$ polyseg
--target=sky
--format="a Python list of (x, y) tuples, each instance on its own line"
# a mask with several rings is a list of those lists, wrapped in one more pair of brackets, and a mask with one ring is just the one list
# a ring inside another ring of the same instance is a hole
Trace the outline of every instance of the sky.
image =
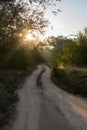
[(87, 28), (87, 0), (61, 0), (61, 2), (58, 2), (57, 7), (62, 11), (58, 13), (57, 16), (53, 15), (49, 10), (48, 8), (47, 10), (46, 17), (47, 17), (53, 26), (53, 28), (52, 30), (50, 26), (47, 30), (46, 28), (46, 32), (45, 37), (52, 36), (56, 36), (61, 35), (68, 36), (73, 34), (75, 35), (80, 31), (82, 31), (86, 26)]

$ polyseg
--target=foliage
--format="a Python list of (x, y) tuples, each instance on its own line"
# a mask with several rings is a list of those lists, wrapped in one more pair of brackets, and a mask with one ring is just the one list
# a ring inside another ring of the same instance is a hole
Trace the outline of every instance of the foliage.
[[(31, 5), (33, 5), (35, 3), (40, 5), (45, 9), (47, 5), (49, 5), (58, 6), (56, 5), (58, 1), (62, 1), (60, 0), (28, 0)], [(0, 0), (1, 3), (10, 3), (16, 1), (14, 0)], [(22, 0), (18, 0), (20, 1)]]
[[(59, 85), (57, 86), (67, 91), (72, 93), (81, 95), (83, 96), (87, 96), (87, 72), (80, 69), (78, 69), (74, 68), (74, 70), (72, 67), (72, 69), (70, 67), (61, 69), (60, 68), (53, 70), (52, 75), (53, 76), (52, 79), (56, 85)], [(56, 81), (57, 79), (57, 83)]]
[(49, 37), (47, 40), (48, 43), (52, 46), (53, 46), (53, 49), (51, 51), (52, 56), (51, 59), (52, 65), (57, 66), (61, 64), (66, 65), (81, 66), (87, 66), (87, 52), (86, 54), (87, 50), (87, 28), (85, 28), (83, 32), (79, 32), (79, 34), (78, 34), (76, 39), (70, 39), (66, 37), (61, 36), (55, 37)]
[(87, 68), (87, 28), (86, 28), (82, 31), (84, 32), (79, 32), (76, 39), (70, 39), (66, 38), (66, 39), (63, 37), (58, 37), (56, 38), (54, 37), (49, 40), (49, 42), (52, 46), (53, 44), (54, 49), (51, 51), (52, 55), (51, 60), (52, 58), (51, 63), (53, 68), (52, 69), (52, 78), (53, 82), (57, 84), (58, 86), (59, 87), (67, 91), (72, 93), (77, 94), (84, 96), (87, 96), (87, 74), (86, 69), (83, 69), (83, 67)]
[(46, 27), (48, 22), (47, 21), (44, 17), (44, 13), (43, 12), (38, 10), (39, 9), (34, 9), (32, 10), (29, 6), (24, 3), (20, 1), (16, 2), (14, 1), (12, 2), (0, 2), (0, 130), (2, 126), (2, 125), (6, 123), (8, 118), (8, 114), (10, 116), (11, 113), (14, 109), (14, 103), (18, 100), (18, 96), (16, 92), (18, 88), (19, 81), (23, 82), (24, 77), (30, 74), (35, 69), (38, 64), (43, 62), (43, 59), (39, 53), (38, 48), (39, 47), (35, 47), (32, 45), (36, 43), (33, 41), (27, 43), (24, 39), (27, 31), (31, 30), (39, 33), (43, 33), (45, 28)]
[[(47, 26), (47, 22), (44, 18), (44, 16), (43, 12), (36, 10), (38, 9), (32, 10), (30, 10), (30, 9), (26, 4), (27, 8), (26, 10), (25, 5), (25, 4), (20, 2), (14, 3), (16, 2), (13, 2), (9, 4), (3, 3), (0, 9), (0, 19), (1, 17), (0, 24), (0, 67), (5, 68), (10, 68), (11, 66), (19, 68), (22, 64), (26, 64), (24, 66), (26, 65), (26, 67), (32, 63), (33, 66), (33, 62), (35, 59), (30, 63), (29, 57), (32, 57), (31, 50), (29, 48), (27, 52), (27, 46), (24, 46), (22, 45), (24, 41), (22, 40), (24, 35), (28, 29), (29, 30), (40, 32), (43, 32), (45, 27)], [(30, 52), (28, 51), (30, 50)], [(27, 54), (27, 58), (26, 56)]]
[[(37, 1), (39, 0), (32, 0), (34, 1), (29, 0), (30, 3), (26, 3), (21, 0), (15, 2), (15, 0), (1, 0), (0, 5), (0, 68), (11, 68), (9, 67), (17, 68), (26, 67), (29, 65), (30, 67), (32, 63), (33, 66), (33, 64), (36, 60), (31, 58), (33, 54), (32, 55), (32, 50), (34, 53), (34, 50), (32, 49), (27, 49), (27, 46), (23, 46), (22, 44), (26, 42), (24, 41), (23, 40), (25, 35), (27, 31), (29, 31), (34, 32), (38, 34), (40, 33), (44, 33), (45, 29), (46, 26), (47, 28), (48, 22), (44, 16), (44, 11), (46, 6), (52, 4), (56, 6), (55, 1), (45, 0)], [(35, 50), (35, 54), (36, 56), (36, 51)], [(37, 52), (38, 53), (37, 55), (40, 54)], [(37, 57), (35, 58), (37, 59)], [(30, 62), (31, 61), (33, 62)]]

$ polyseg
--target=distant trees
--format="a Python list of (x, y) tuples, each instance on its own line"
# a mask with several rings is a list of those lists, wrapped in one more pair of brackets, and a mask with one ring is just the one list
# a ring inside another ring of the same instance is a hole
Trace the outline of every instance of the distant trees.
[(55, 37), (51, 37), (47, 39), (49, 40), (46, 40), (50, 43), (49, 44), (53, 46), (53, 49), (51, 50), (52, 58), (51, 56), (51, 61), (53, 66), (57, 66), (62, 64), (65, 65), (83, 66), (87, 66), (87, 28), (86, 28), (82, 31), (84, 32), (79, 32), (76, 39), (69, 39), (66, 37), (61, 36)]
[(82, 31), (84, 32), (80, 32), (77, 37), (78, 50), (77, 48), (77, 50), (79, 54), (78, 56), (79, 60), (79, 63), (77, 64), (86, 65), (87, 65), (87, 28), (86, 28)]
[[(51, 52), (52, 54), (51, 60), (52, 58), (51, 62), (52, 68), (51, 77), (53, 81), (56, 85), (62, 89), (71, 93), (77, 94), (81, 96), (87, 96), (87, 28), (84, 29), (84, 30), (78, 33), (77, 38), (69, 39), (70, 38), (63, 39), (65, 38), (61, 37), (60, 41), (58, 37), (58, 43), (54, 40), (54, 45), (57, 43), (57, 46), (63, 42), (61, 49), (57, 49), (59, 48), (54, 46), (53, 52), (52, 50)], [(53, 40), (52, 43), (53, 45)]]

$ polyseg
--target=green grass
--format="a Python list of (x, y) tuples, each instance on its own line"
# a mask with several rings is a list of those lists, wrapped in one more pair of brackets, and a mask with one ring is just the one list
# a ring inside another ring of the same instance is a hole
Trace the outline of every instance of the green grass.
[(57, 86), (69, 92), (83, 96), (87, 96), (87, 73), (86, 69), (81, 68), (77, 68), (73, 67), (72, 68), (70, 67), (67, 67), (63, 68), (62, 69), (60, 68), (54, 69), (52, 72), (52, 79), (55, 84), (56, 82), (56, 85), (59, 85)]

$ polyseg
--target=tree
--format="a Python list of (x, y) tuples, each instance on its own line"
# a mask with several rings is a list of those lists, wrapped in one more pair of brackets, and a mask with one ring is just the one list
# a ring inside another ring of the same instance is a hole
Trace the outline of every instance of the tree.
[[(21, 55), (25, 55), (24, 51), (21, 51), (20, 48), (23, 49), (23, 47), (22, 43), (24, 42), (23, 39), (27, 31), (35, 32), (35, 33), (39, 34), (43, 34), (45, 31), (46, 26), (47, 28), (49, 21), (45, 19), (44, 15), (46, 8), (50, 5), (56, 6), (55, 2), (57, 1), (53, 0), (55, 1), (51, 0), (52, 1), (48, 0), (29, 0), (29, 3), (24, 3), (24, 1), (20, 0), (19, 1), (11, 0), (1, 0), (0, 3), (0, 66), (6, 66), (8, 63), (8, 66), (10, 61), (11, 63), (11, 60), (14, 56), (15, 54), (16, 59), (18, 58), (22, 60), (21, 57)], [(18, 55), (18, 50), (20, 54)], [(19, 61), (18, 59), (17, 62)], [(61, 0), (57, 0), (59, 1)], [(26, 59), (25, 57), (24, 59)], [(21, 64), (21, 61), (20, 62)]]
[(78, 50), (79, 56), (79, 64), (83, 66), (86, 65), (87, 65), (87, 28), (86, 28), (82, 31), (84, 32), (79, 32), (78, 36), (77, 37)]
[(71, 65), (72, 63), (72, 65), (76, 63), (77, 57), (77, 53), (76, 55), (77, 51), (77, 45), (76, 41), (75, 41), (71, 39), (66, 39), (65, 43), (63, 47), (62, 59), (61, 57), (61, 59), (64, 64)]
[[(10, 2), (10, 4), (2, 3), (0, 10), (0, 19), (1, 17), (0, 24), (0, 66), (6, 66), (10, 60), (13, 56), (14, 54), (17, 59), (16, 54), (17, 51), (21, 49), (23, 45), (21, 44), (23, 43), (22, 38), (23, 36), (26, 32), (27, 31), (31, 30), (39, 33), (43, 33), (45, 28), (46, 27), (48, 22), (47, 21), (44, 17), (44, 13), (43, 12), (36, 9), (31, 10), (30, 7), (23, 3), (19, 2)], [(19, 51), (19, 53), (24, 53), (20, 51)], [(26, 8), (27, 6), (27, 10)]]
[[(52, 3), (55, 4), (55, 2), (60, 1), (62, 0), (30, 0), (28, 1), (32, 4), (34, 1), (36, 3), (48, 5), (49, 3), (52, 4)], [(16, 0), (0, 0), (0, 1), (5, 3), (6, 2), (12, 2)]]
[[(45, 10), (50, 6), (52, 6), (53, 10), (52, 8), (52, 14), (53, 12), (56, 16), (58, 12), (61, 12), (61, 10), (57, 8), (57, 2), (62, 0), (28, 0), (27, 3), (29, 2), (29, 6), (32, 6), (31, 8), (31, 10), (33, 6), (34, 7), (35, 9), (36, 5), (38, 9), (41, 10), (42, 9), (44, 13), (44, 9)], [(17, 0), (0, 0), (0, 4), (4, 3), (8, 4), (7, 3), (9, 4)], [(24, 0), (20, 0), (18, 1), (22, 1)]]

